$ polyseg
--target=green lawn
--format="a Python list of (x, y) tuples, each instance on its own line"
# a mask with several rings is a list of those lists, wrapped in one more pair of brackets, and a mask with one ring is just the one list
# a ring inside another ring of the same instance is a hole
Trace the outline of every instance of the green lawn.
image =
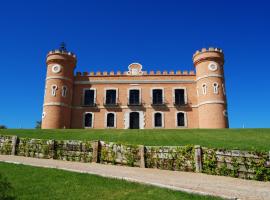
[(13, 188), (13, 194), (17, 199), (24, 200), (35, 199), (39, 200), (48, 199), (78, 199), (113, 200), (111, 199), (120, 200), (136, 200), (134, 199), (147, 200), (158, 199), (162, 200), (166, 199), (171, 200), (176, 200), (180, 199), (183, 200), (187, 199), (196, 200), (218, 200), (219, 198), (204, 196), (193, 195), (161, 188), (150, 186), (114, 179), (110, 179), (88, 174), (83, 174), (54, 169), (50, 169), (11, 164), (4, 163), (0, 162), (0, 173), (7, 177)]
[(82, 129), (78, 130), (74, 129), (58, 130), (12, 129), (4, 129), (0, 130), (0, 134), (11, 135), (17, 135), (21, 137), (52, 139), (59, 139), (90, 140), (100, 140), (125, 143), (134, 144), (140, 144), (156, 146), (161, 145), (179, 145), (194, 144), (209, 147), (218, 148), (237, 149), (245, 150), (270, 151), (270, 129), (199, 129), (163, 130), (159, 129), (143, 130), (115, 130), (110, 129), (104, 130), (86, 130)]

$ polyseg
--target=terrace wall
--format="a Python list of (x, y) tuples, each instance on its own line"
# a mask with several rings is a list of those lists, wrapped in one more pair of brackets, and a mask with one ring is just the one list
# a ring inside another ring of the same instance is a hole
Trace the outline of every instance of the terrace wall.
[(252, 179), (264, 181), (270, 181), (270, 152), (262, 152), (248, 151), (232, 150), (216, 149), (190, 145), (182, 146), (149, 146), (122, 144), (110, 142), (98, 141), (84, 141), (52, 140), (39, 139), (19, 138), (16, 136), (0, 136), (0, 154), (22, 156), (38, 158), (83, 162), (98, 162), (106, 164), (124, 165), (138, 167), (155, 168), (169, 170), (199, 172), (210, 174), (236, 177), (239, 178)]

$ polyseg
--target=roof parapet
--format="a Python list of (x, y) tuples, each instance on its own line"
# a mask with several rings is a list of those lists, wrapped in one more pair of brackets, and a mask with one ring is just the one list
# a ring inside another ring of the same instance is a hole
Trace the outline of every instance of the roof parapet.
[(193, 59), (196, 55), (203, 53), (208, 52), (218, 52), (223, 54), (223, 50), (219, 48), (209, 47), (208, 49), (206, 48), (202, 48), (201, 50), (197, 50), (193, 55)]

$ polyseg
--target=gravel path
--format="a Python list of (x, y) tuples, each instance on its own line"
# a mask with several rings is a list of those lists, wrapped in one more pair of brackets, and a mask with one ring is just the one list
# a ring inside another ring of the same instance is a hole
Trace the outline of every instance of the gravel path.
[(270, 200), (270, 182), (263, 182), (233, 178), (229, 177), (215, 176), (198, 173), (194, 173), (173, 171), (153, 169), (129, 167), (97, 164), (93, 163), (84, 163), (64, 161), (48, 159), (41, 159), (25, 157), (4, 155), (0, 155), (0, 161), (12, 163), (43, 167), (54, 168), (77, 172), (84, 173), (94, 174), (102, 176), (120, 179), (124, 179), (129, 181), (143, 183), (176, 190), (204, 195), (210, 195), (222, 197), (226, 199), (257, 200)]

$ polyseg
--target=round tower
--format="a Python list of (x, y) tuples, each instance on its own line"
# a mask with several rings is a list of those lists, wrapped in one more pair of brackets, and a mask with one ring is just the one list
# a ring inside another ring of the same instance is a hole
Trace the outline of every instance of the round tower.
[(70, 128), (71, 118), (72, 93), (73, 87), (73, 80), (74, 78), (73, 73), (77, 62), (76, 57), (73, 53), (67, 51), (64, 44), (62, 43), (59, 49), (54, 50), (49, 52), (46, 59), (47, 69), (46, 82), (44, 100), (42, 118), (42, 129), (49, 129)]
[(221, 49), (215, 48), (211, 48), (207, 49), (203, 48), (201, 51), (197, 51), (193, 56), (193, 62), (196, 69), (196, 75), (198, 102), (198, 108), (199, 128), (228, 128), (227, 106), (225, 90), (224, 71), (223, 64), (224, 66), (224, 55)]

